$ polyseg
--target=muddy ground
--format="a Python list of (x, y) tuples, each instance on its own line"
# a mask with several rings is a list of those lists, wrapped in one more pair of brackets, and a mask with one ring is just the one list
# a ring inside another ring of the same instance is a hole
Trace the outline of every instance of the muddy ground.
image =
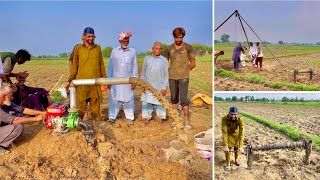
[[(254, 156), (253, 165), (251, 170), (247, 169), (246, 160), (245, 155), (241, 155), (240, 163), (242, 164), (238, 167), (232, 163), (232, 171), (225, 171), (225, 158), (224, 153), (220, 150), (215, 150), (214, 161), (214, 175), (215, 179), (235, 180), (242, 179), (254, 180), (255, 179), (267, 180), (280, 179), (294, 179), (298, 180), (303, 179), (308, 179), (312, 180), (320, 178), (320, 158), (319, 151), (313, 151), (310, 157), (311, 161), (310, 165), (304, 165), (303, 160), (305, 155), (305, 151), (299, 148), (296, 148), (292, 150), (284, 149), (265, 151), (260, 151), (254, 152)], [(244, 144), (266, 144), (286, 142), (291, 142), (292, 140), (276, 131), (253, 121), (247, 118), (244, 118), (245, 122), (245, 135)], [(222, 146), (221, 119), (229, 112), (224, 103), (219, 104), (215, 104), (214, 139), (215, 147)]]
[[(320, 54), (310, 54), (312, 55), (299, 56), (295, 56), (282, 58), (263, 60), (263, 69), (261, 70), (253, 67), (250, 62), (247, 62), (245, 67), (240, 65), (240, 71), (236, 72), (242, 75), (253, 74), (259, 75), (269, 81), (284, 81), (294, 83), (293, 72), (295, 69), (300, 70), (306, 70), (313, 69), (314, 73), (315, 73), (312, 80), (309, 79), (309, 74), (303, 73), (298, 75), (297, 83), (302, 84), (310, 85), (318, 87), (320, 86), (320, 80), (319, 71), (320, 73), (319, 64), (319, 60)], [(225, 78), (222, 80), (215, 81), (215, 90), (225, 91), (240, 90), (251, 90), (251, 85), (254, 90), (266, 91), (271, 90), (277, 90), (277, 89), (272, 88), (266, 89), (264, 85), (257, 85), (254, 83), (243, 81), (236, 80), (232, 78)], [(231, 71), (233, 70), (233, 61), (229, 60), (218, 60), (217, 66), (216, 64), (215, 67), (225, 69)], [(282, 88), (278, 90), (284, 90), (285, 91), (290, 89), (286, 87), (282, 87)], [(241, 87), (244, 82), (248, 86)], [(227, 86), (228, 83), (231, 86)], [(223, 82), (223, 85), (220, 83)]]
[[(169, 125), (174, 121), (169, 117), (162, 127), (158, 125), (159, 119), (155, 118), (150, 124), (144, 125), (141, 118), (141, 114), (140, 89), (137, 87), (135, 101), (135, 115), (136, 119), (134, 125), (129, 126), (124, 119), (124, 112), (120, 111), (119, 118), (114, 125), (107, 122), (108, 100), (108, 92), (103, 93), (104, 101), (101, 108), (101, 112), (102, 116), (95, 129), (93, 138), (94, 146), (87, 144), (83, 135), (79, 130), (72, 131), (62, 136), (52, 135), (52, 130), (47, 129), (42, 122), (34, 123), (25, 125), (24, 132), (10, 149), (11, 153), (1, 156), (0, 161), (0, 175), (1, 179), (212, 179), (212, 162), (204, 160), (196, 153), (194, 144), (190, 141), (187, 145), (185, 142), (178, 140), (177, 147), (184, 150), (188, 156), (184, 159), (171, 161), (167, 159), (171, 141), (179, 139), (175, 130)], [(59, 63), (48, 64), (44, 61), (34, 61), (15, 67), (16, 71), (27, 69), (31, 75), (27, 80), (27, 84), (31, 86), (44, 87), (50, 90), (58, 80), (62, 74), (65, 74), (62, 82), (66, 82), (69, 69), (66, 62), (60, 61), (56, 61)], [(198, 133), (212, 128), (212, 106), (206, 106), (198, 107), (192, 106), (191, 125), (194, 128), (186, 133), (191, 137)], [(90, 124), (90, 112), (84, 117)], [(195, 88), (191, 86), (190, 89), (199, 93), (199, 87)], [(211, 96), (211, 92), (203, 92), (204, 93)], [(194, 93), (190, 93), (190, 98)]]

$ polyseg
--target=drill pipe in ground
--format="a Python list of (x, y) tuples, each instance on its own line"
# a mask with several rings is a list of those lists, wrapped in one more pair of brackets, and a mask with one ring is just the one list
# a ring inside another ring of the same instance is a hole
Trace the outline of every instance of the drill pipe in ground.
[(274, 144), (256, 145), (248, 145), (246, 146), (247, 164), (248, 168), (250, 169), (252, 165), (253, 157), (253, 151), (261, 150), (262, 151), (266, 151), (274, 149), (281, 149), (292, 148), (301, 147), (305, 148), (306, 152), (306, 153), (304, 161), (305, 164), (308, 165), (310, 164), (310, 156), (312, 149), (312, 141), (306, 142), (308, 141), (303, 140), (302, 142), (296, 142), (280, 143)]

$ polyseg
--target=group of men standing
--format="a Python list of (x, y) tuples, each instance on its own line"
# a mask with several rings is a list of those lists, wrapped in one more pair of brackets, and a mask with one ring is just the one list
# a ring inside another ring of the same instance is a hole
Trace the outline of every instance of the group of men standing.
[[(189, 71), (196, 66), (195, 57), (195, 53), (191, 45), (184, 42), (185, 30), (181, 27), (173, 29), (173, 35), (175, 42), (166, 49), (163, 56), (161, 55), (162, 47), (161, 42), (154, 42), (152, 49), (152, 55), (146, 56), (144, 62), (140, 78), (152, 85), (156, 89), (164, 96), (167, 94), (167, 87), (170, 86), (171, 100), (174, 109), (178, 110), (179, 101), (183, 109), (185, 120), (185, 128), (191, 129), (189, 118), (189, 101), (187, 98), (189, 79)], [(79, 44), (75, 46), (70, 59), (70, 74), (66, 88), (68, 88), (72, 80), (76, 79), (107, 78), (139, 77), (138, 72), (138, 66), (136, 53), (135, 49), (129, 47), (129, 43), (132, 33), (130, 32), (123, 32), (118, 35), (118, 39), (120, 46), (113, 49), (110, 58), (106, 74), (100, 45), (94, 43), (95, 35), (92, 27), (85, 28), (82, 36), (83, 44)], [(135, 84), (128, 85), (117, 85), (107, 86), (110, 91), (108, 118), (111, 123), (114, 123), (122, 104), (128, 124), (132, 125), (134, 122), (134, 94)], [(89, 107), (93, 121), (93, 126), (95, 126), (95, 120), (100, 120), (100, 104), (102, 100), (101, 90), (100, 86), (77, 86), (77, 103), (79, 111), (79, 117), (82, 119), (86, 111), (87, 103), (90, 102)], [(142, 89), (142, 117), (147, 125), (151, 119), (151, 113), (155, 107), (157, 115), (161, 120), (160, 125), (166, 117), (166, 112), (155, 97), (151, 93), (146, 90)]]
[[(263, 57), (262, 48), (259, 42), (256, 42), (256, 46), (254, 46), (252, 42), (250, 42), (249, 53), (249, 55), (251, 59), (252, 65), (256, 68), (262, 69), (262, 65)], [(245, 53), (246, 47), (245, 47), (239, 42), (236, 46), (233, 51), (232, 59), (234, 63), (234, 70), (237, 71), (240, 69), (241, 58)], [(217, 60), (220, 55), (224, 55), (224, 51), (215, 51), (214, 54), (214, 61), (215, 65), (217, 64)]]
[[(259, 42), (256, 43), (256, 47), (255, 45), (254, 47), (252, 42), (250, 42), (249, 53), (250, 59), (251, 57), (251, 61), (253, 65), (253, 66), (257, 68), (259, 66), (260, 69), (262, 69), (262, 64), (263, 58), (262, 47), (261, 47)], [(241, 60), (240, 62), (241, 54), (241, 53), (245, 54), (245, 52), (246, 48), (239, 42), (237, 46), (234, 49), (232, 59), (234, 62), (234, 70), (238, 71), (240, 66), (239, 67)]]

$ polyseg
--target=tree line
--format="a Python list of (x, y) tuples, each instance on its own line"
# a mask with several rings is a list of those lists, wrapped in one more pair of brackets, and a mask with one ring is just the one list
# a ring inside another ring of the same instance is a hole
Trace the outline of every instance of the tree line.
[[(267, 41), (262, 41), (262, 44), (271, 44), (288, 45), (294, 45), (311, 46), (319, 46), (320, 44), (320, 42), (312, 43), (300, 43), (292, 42), (290, 43), (282, 41), (284, 40), (280, 40), (276, 43), (272, 43)], [(222, 34), (224, 35), (221, 35), (220, 40), (214, 40), (214, 44), (222, 44), (220, 43), (224, 44), (228, 43), (232, 44), (239, 43), (235, 41), (231, 41), (229, 40), (230, 36), (231, 35), (226, 34)], [(246, 42), (242, 42), (240, 43), (245, 43), (245, 44), (248, 42), (244, 41)]]
[(266, 97), (260, 98), (255, 98), (254, 96), (250, 96), (246, 95), (248, 96), (240, 97), (235, 96), (224, 98), (218, 96), (214, 96), (214, 100), (217, 101), (237, 102), (255, 101), (256, 102), (320, 102), (320, 100), (305, 100), (303, 97), (299, 98), (298, 97), (294, 98), (289, 98), (285, 96), (280, 100), (281, 99), (269, 98), (264, 98)]
[[(213, 50), (212, 46), (208, 46), (203, 44), (193, 43), (195, 44), (191, 44), (195, 51), (197, 56), (201, 56), (212, 55), (212, 50)], [(52, 55), (48, 55), (32, 56), (34, 58), (67, 58), (69, 57), (71, 52), (63, 52), (56, 56)], [(112, 52), (113, 47), (109, 46), (102, 48), (102, 53), (103, 57), (110, 57)], [(137, 56), (142, 56), (151, 55), (152, 53), (152, 51), (150, 49), (149, 51), (143, 52), (138, 53)], [(161, 54), (163, 55), (164, 51), (169, 45), (167, 44), (162, 44), (162, 46), (163, 50)]]

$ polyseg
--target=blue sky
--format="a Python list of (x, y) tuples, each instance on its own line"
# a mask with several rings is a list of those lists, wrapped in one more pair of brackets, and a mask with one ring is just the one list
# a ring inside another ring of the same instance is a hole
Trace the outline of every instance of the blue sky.
[[(219, 25), (236, 10), (238, 10), (240, 14), (260, 37), (263, 40), (276, 43), (280, 40), (286, 42), (311, 43), (320, 42), (320, 25), (319, 21), (320, 17), (320, 1), (215, 1), (214, 8), (214, 25), (215, 29)], [(228, 22), (215, 32), (214, 39), (219, 39), (224, 32), (230, 35), (230, 40), (243, 41), (245, 40), (244, 34), (241, 31), (239, 22), (236, 22), (235, 17), (231, 17)], [(259, 41), (250, 31), (249, 33), (249, 41)], [(247, 27), (245, 31), (249, 31)]]
[(232, 93), (228, 92), (224, 93), (218, 92), (220, 93), (215, 93), (215, 96), (222, 97), (224, 98), (229, 97), (236, 96), (240, 98), (241, 97), (249, 96), (253, 96), (256, 98), (263, 98), (263, 97), (271, 99), (273, 98), (281, 100), (284, 96), (288, 97), (289, 98), (294, 98), (298, 97), (299, 99), (302, 97), (306, 100), (311, 100), (311, 99), (315, 100), (319, 100), (320, 98), (320, 93), (318, 92), (285, 92), (287, 93), (279, 92), (261, 93), (257, 92), (243, 93)]
[(0, 51), (16, 51), (22, 48), (29, 50), (34, 55), (57, 55), (62, 52), (66, 52), (71, 51), (74, 45), (81, 42), (81, 35), (85, 27), (90, 26), (94, 28), (97, 37), (95, 42), (103, 47), (110, 46), (115, 47), (119, 45), (117, 38), (118, 33), (125, 31), (131, 31), (133, 35), (130, 41), (130, 45), (135, 48), (138, 52), (150, 50), (153, 42), (158, 41), (168, 44), (173, 43), (172, 30), (176, 27), (181, 26), (185, 28), (186, 32), (185, 41), (188, 43), (199, 43), (208, 45), (212, 45), (212, 2), (208, 1), (176, 1), (172, 2), (168, 1), (140, 1), (136, 2), (132, 1), (97, 1), (93, 2), (83, 1), (70, 1), (66, 2), (60, 1), (36, 1), (30, 2), (22, 1), (18, 2), (0, 1), (0, 10), (1, 14), (0, 19), (1, 24), (0, 43)]

